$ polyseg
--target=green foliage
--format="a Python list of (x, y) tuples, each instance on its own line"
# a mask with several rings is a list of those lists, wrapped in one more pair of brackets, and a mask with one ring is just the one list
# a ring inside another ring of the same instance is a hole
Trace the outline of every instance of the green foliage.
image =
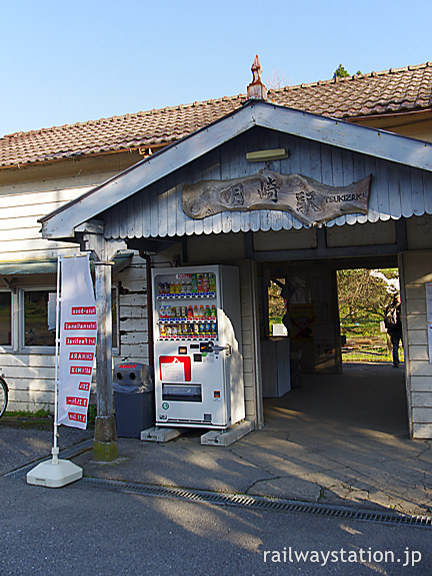
[(6, 415), (10, 417), (25, 418), (52, 418), (52, 416), (47, 409), (38, 409), (40, 410), (32, 411), (23, 410), (13, 411), (6, 411)]
[(269, 315), (270, 319), (280, 319), (284, 316), (285, 312), (285, 308), (284, 301), (280, 295), (281, 289), (279, 286), (272, 281), (271, 280), (270, 285), (268, 292), (269, 302)]
[(88, 425), (94, 425), (96, 419), (97, 413), (97, 406), (94, 404), (90, 404), (88, 408)]
[[(383, 279), (372, 276), (369, 270), (363, 269), (355, 270), (340, 270), (337, 275), (338, 283), (339, 306), (340, 318), (342, 323), (348, 320), (352, 322), (358, 322), (364, 319), (373, 320), (377, 322), (383, 319), (385, 306), (388, 304), (391, 297), (388, 291), (388, 287)], [(397, 269), (385, 269), (381, 271), (387, 279), (393, 279), (398, 277), (398, 273)]]
[(350, 75), (341, 63), (338, 68), (335, 71), (333, 77), (334, 80), (336, 78), (349, 77)]

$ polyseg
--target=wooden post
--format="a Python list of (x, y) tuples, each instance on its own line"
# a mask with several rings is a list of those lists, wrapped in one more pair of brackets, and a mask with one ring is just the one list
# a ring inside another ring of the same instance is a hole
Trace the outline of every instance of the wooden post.
[(112, 262), (100, 261), (95, 263), (95, 291), (98, 327), (96, 354), (97, 413), (95, 429), (93, 452), (93, 459), (103, 461), (111, 461), (117, 458), (118, 452), (116, 443), (117, 437), (113, 406), (112, 369), (112, 308), (111, 304), (112, 270)]
[(85, 250), (91, 250), (96, 257), (95, 268), (95, 291), (98, 327), (98, 334), (96, 352), (97, 415), (95, 425), (93, 452), (93, 459), (99, 461), (112, 461), (118, 457), (116, 426), (113, 407), (112, 366), (112, 310), (111, 301), (112, 279), (112, 270), (113, 258), (117, 252), (126, 248), (125, 242), (117, 240), (105, 240), (103, 233), (103, 224), (98, 222), (88, 222), (81, 225), (79, 232), (83, 232), (83, 242)]

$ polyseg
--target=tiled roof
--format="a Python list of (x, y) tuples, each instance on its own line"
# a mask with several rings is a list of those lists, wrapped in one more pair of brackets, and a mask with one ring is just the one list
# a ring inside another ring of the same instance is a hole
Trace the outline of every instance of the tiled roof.
[[(184, 105), (75, 124), (7, 135), (0, 139), (0, 167), (6, 167), (82, 156), (166, 145), (183, 137), (239, 108), (246, 99), (245, 94)], [(365, 116), (432, 109), (432, 63), (425, 64), (333, 80), (269, 90), (269, 99), (277, 104), (335, 118), (349, 119)]]

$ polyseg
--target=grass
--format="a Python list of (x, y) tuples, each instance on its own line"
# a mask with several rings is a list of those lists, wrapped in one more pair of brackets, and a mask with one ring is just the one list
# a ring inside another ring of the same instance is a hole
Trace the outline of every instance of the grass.
[[(346, 345), (342, 348), (343, 362), (373, 362), (377, 363), (386, 362), (392, 362), (392, 352), (390, 342), (387, 333), (380, 332), (380, 318), (378, 317), (371, 319), (359, 319), (356, 321), (346, 321), (341, 323), (341, 334), (346, 337)], [(272, 329), (271, 325), (282, 323), (282, 319), (277, 317), (270, 317), (270, 334)], [(404, 352), (402, 346), (399, 351), (399, 355), (400, 361), (404, 362)]]
[(39, 419), (48, 418), (52, 419), (52, 415), (48, 410), (44, 409), (40, 409), (36, 411), (26, 411), (22, 410), (18, 411), (6, 411), (5, 416), (17, 418), (35, 418)]
[[(364, 361), (371, 362), (392, 362), (392, 353), (390, 341), (387, 333), (381, 332), (380, 328), (379, 319), (371, 320), (360, 319), (356, 322), (348, 321), (341, 323), (341, 334), (346, 337), (346, 344), (343, 348), (342, 352), (344, 361), (349, 362), (360, 362)], [(399, 355), (400, 360), (404, 361), (404, 353), (403, 348), (400, 348)]]

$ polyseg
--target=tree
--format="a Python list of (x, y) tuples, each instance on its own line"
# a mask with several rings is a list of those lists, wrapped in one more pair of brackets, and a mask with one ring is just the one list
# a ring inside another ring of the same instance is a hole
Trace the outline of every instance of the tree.
[(338, 68), (335, 71), (333, 77), (334, 80), (336, 78), (349, 77), (350, 75), (341, 63)]
[(397, 269), (386, 269), (379, 272), (365, 269), (358, 269), (356, 270), (342, 270), (338, 271), (338, 291), (340, 314), (341, 321), (348, 320), (359, 320), (362, 318), (382, 318), (384, 309), (395, 292), (395, 281), (398, 277), (398, 273)]

